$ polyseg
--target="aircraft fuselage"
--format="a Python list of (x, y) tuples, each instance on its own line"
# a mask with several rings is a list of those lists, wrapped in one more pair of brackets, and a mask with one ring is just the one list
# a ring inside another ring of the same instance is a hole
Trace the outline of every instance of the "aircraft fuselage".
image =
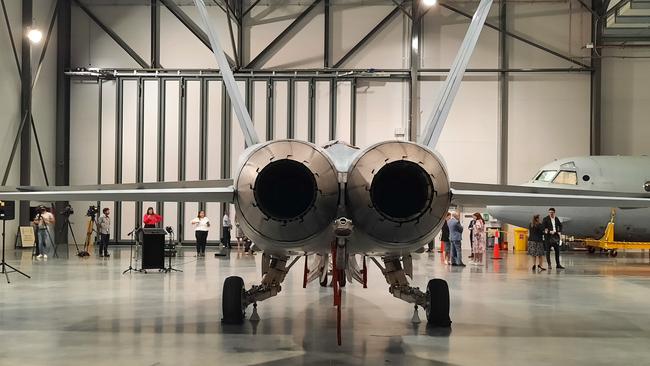
[[(528, 186), (562, 188), (598, 191), (612, 191), (626, 193), (648, 193), (650, 189), (650, 157), (644, 156), (592, 156), (561, 159), (542, 167), (532, 180), (524, 185)], [(616, 212), (615, 239), (629, 241), (650, 241), (650, 212), (650, 208), (582, 207), (556, 207), (558, 216), (563, 222), (564, 234), (584, 238), (600, 238), (604, 233), (605, 228), (611, 216), (613, 208)], [(532, 206), (488, 206), (488, 212), (505, 222), (522, 227), (527, 227), (534, 214), (546, 215), (548, 207)]]

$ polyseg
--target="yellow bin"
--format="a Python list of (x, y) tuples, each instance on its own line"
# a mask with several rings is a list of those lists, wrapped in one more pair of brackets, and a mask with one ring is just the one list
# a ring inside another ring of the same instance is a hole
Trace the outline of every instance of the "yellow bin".
[(514, 231), (515, 236), (515, 240), (514, 247), (515, 251), (526, 251), (527, 249), (528, 234), (528, 230), (523, 228), (515, 228)]

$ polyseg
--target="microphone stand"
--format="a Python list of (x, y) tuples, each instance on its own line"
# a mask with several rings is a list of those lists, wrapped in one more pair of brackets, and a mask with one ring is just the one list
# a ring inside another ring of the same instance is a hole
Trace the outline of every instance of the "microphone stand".
[(130, 256), (129, 267), (125, 270), (122, 272), (122, 276), (128, 272), (134, 271), (139, 272), (144, 272), (142, 271), (144, 270), (135, 268), (132, 266), (133, 262), (133, 247), (137, 242), (136, 235), (137, 231), (141, 228), (135, 227), (130, 233), (126, 234), (132, 238), (132, 243), (130, 247)]
[(169, 273), (172, 271), (179, 272), (183, 272), (183, 271), (172, 267), (172, 258), (171, 251), (173, 244), (174, 235), (172, 231), (169, 234), (169, 240), (168, 247), (169, 251), (168, 256), (168, 267), (162, 270), (164, 271), (162, 272)]

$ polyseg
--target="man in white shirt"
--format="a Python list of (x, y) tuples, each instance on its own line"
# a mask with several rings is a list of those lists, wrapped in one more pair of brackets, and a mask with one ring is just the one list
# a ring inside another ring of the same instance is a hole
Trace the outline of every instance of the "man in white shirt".
[(36, 226), (37, 232), (39, 254), (36, 259), (47, 259), (47, 240), (53, 245), (50, 234), (48, 230), (50, 225), (53, 225), (55, 221), (54, 216), (43, 206), (39, 206), (37, 214), (32, 223)]
[(110, 209), (105, 207), (102, 211), (103, 215), (98, 218), (97, 223), (98, 228), (99, 230), (100, 238), (99, 257), (110, 257), (107, 248), (109, 243), (111, 223), (109, 215), (110, 215)]
[(222, 238), (221, 242), (223, 246), (229, 249), (231, 248), (231, 242), (230, 244), (231, 239), (230, 232), (232, 226), (231, 222), (227, 213), (225, 213), (223, 217), (222, 224)]

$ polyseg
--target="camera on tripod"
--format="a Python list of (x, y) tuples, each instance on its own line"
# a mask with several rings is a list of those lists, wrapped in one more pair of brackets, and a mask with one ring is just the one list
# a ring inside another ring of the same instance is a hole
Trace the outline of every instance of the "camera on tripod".
[(94, 220), (98, 212), (98, 208), (96, 206), (92, 205), (88, 208), (86, 215), (88, 217), (89, 217)]
[(63, 216), (67, 216), (68, 217), (74, 214), (74, 210), (71, 205), (66, 205), (63, 209), (61, 213)]

